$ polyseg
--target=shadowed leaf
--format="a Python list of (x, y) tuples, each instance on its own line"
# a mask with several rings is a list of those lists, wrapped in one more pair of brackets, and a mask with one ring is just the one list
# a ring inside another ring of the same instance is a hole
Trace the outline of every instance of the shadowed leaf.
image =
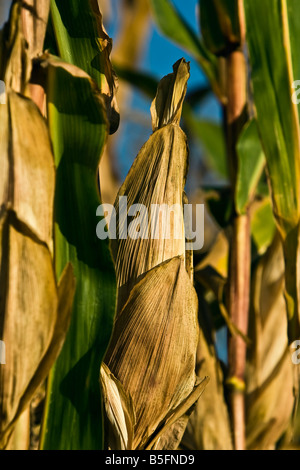
[(97, 0), (51, 0), (51, 14), (59, 55), (63, 61), (70, 63), (82, 69), (90, 76), (94, 79), (104, 97), (106, 106), (108, 119), (110, 124), (110, 134), (114, 133), (118, 129), (119, 123), (119, 112), (115, 95), (117, 86), (116, 81), (116, 77), (112, 68), (110, 60), (110, 56), (112, 47), (112, 40), (107, 34), (103, 25), (101, 12)]

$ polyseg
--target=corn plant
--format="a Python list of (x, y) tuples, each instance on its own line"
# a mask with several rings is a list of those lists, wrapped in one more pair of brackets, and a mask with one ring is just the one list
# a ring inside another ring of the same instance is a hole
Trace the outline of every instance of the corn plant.
[[(300, 32), (297, 0), (199, 0), (201, 35), (191, 28), (170, 0), (141, 0), (140, 18), (144, 25), (150, 8), (154, 19), (164, 35), (187, 51), (206, 76), (208, 84), (193, 93), (189, 91), (190, 63), (179, 57), (170, 73), (157, 82), (154, 78), (125, 64), (131, 62), (119, 54), (113, 68), (111, 61), (112, 42), (103, 25), (101, 1), (55, 0), (13, 0), (8, 21), (0, 32), (0, 90), (0, 346), (0, 449), (29, 448), (33, 430), (32, 407), (38, 392), (42, 390), (43, 417), (36, 431), (39, 449), (171, 450), (268, 449), (299, 448), (297, 345), (300, 338), (299, 289), (299, 153), (300, 145), (298, 83), (300, 72), (297, 43)], [(99, 186), (99, 163), (111, 133), (118, 135), (117, 70), (119, 77), (151, 99), (152, 134), (140, 150), (111, 207), (101, 205), (101, 177)], [(193, 249), (193, 238), (184, 214), (189, 204), (185, 189), (189, 169), (189, 139), (201, 142), (207, 162), (226, 184), (207, 188), (200, 179), (199, 183), (206, 214), (213, 221), (217, 234), (207, 247)], [(214, 95), (222, 110), (222, 123), (213, 123), (197, 117), (196, 108), (208, 95)], [(220, 359), (219, 329), (226, 330), (226, 361)], [(175, 210), (167, 225), (162, 207)], [(143, 34), (137, 25), (133, 35)]]

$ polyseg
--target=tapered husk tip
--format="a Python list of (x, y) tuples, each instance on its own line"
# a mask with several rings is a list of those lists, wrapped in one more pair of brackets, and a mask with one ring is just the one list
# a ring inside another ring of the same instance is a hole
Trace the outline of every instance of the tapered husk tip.
[(154, 131), (168, 124), (179, 124), (181, 116), (183, 103), (186, 93), (188, 80), (190, 76), (190, 67), (189, 63), (183, 58), (177, 61), (173, 66), (173, 72), (162, 79), (159, 83), (155, 99), (153, 101), (151, 107), (152, 125), (153, 131)]

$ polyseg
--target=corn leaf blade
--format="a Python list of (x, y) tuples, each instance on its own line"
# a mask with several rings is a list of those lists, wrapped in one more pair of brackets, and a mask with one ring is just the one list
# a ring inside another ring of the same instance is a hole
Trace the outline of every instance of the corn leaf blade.
[(238, 0), (200, 0), (200, 18), (201, 30), (204, 42), (209, 51), (216, 55), (226, 55), (240, 44), (240, 30), (238, 10)]
[(235, 191), (235, 206), (239, 214), (244, 214), (254, 197), (256, 188), (263, 170), (265, 163), (265, 157), (258, 132), (255, 118), (247, 123), (241, 134), (237, 144), (238, 162), (238, 169), (236, 186)]
[(47, 58), (43, 65), (48, 71), (48, 119), (57, 170), (57, 176), (55, 202), (56, 216), (55, 234), (56, 248), (56, 270), (58, 277), (67, 261), (73, 264), (77, 285), (70, 329), (61, 354), (50, 375), (42, 444), (43, 449), (101, 449), (103, 440), (102, 429), (101, 400), (99, 386), (99, 377), (101, 361), (110, 337), (115, 307), (115, 275), (107, 243), (96, 238), (96, 209), (99, 204), (99, 198), (96, 185), (96, 176), (99, 160), (107, 134), (107, 124), (104, 103), (91, 78), (82, 70), (54, 59)]
[(284, 245), (284, 251), (286, 266), (286, 283), (285, 296), (288, 308), (290, 342), (300, 336), (299, 301), (299, 273), (297, 268), (299, 255), (300, 185), (300, 155), (299, 112), (296, 105), (292, 100), (293, 83), (299, 70), (297, 51), (297, 39), (300, 33), (298, 21), (294, 20), (294, 13), (299, 5), (292, 0), (277, 0), (273, 2), (253, 0), (244, 0), (247, 31), (247, 40), (249, 49), (252, 74), (252, 79), (259, 132), (262, 140), (267, 162), (269, 180), (272, 191), (273, 210)]
[(64, 61), (75, 65), (83, 70), (94, 79), (104, 96), (107, 108), (107, 113), (110, 124), (110, 133), (114, 133), (118, 129), (119, 123), (119, 114), (117, 104), (115, 97), (116, 85), (115, 76), (110, 61), (110, 55), (112, 47), (112, 41), (107, 34), (102, 23), (102, 15), (97, 0), (77, 1), (79, 0), (50, 0), (51, 16), (59, 55)]

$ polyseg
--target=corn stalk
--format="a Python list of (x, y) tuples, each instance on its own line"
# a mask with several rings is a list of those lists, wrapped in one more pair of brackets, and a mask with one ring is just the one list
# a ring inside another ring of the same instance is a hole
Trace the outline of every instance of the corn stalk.
[(0, 182), (1, 212), (0, 216), (1, 250), (1, 275), (0, 335), (6, 345), (6, 364), (0, 364), (0, 446), (5, 449), (22, 412), (27, 408), (36, 389), (46, 378), (53, 363), (59, 354), (68, 329), (75, 286), (72, 266), (68, 265), (64, 269), (58, 285), (53, 267), (53, 217), (55, 174), (53, 156), (50, 139), (46, 123), (35, 105), (28, 97), (28, 86), (31, 69), (31, 62), (26, 48), (21, 25), (22, 5), (18, 2), (13, 2), (10, 18), (1, 35), (1, 78), (6, 86), (6, 104), (2, 104), (0, 110), (1, 131), (0, 148), (2, 172)]

